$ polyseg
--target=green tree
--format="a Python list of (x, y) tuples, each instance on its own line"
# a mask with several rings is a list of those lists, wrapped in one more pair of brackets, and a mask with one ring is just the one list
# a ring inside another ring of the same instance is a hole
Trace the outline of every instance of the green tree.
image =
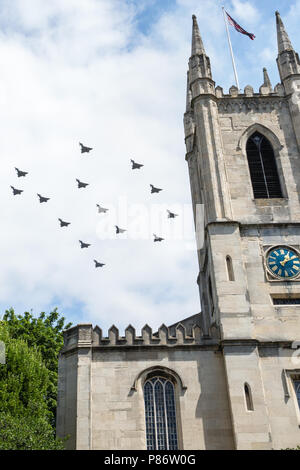
[(33, 416), (27, 414), (22, 416), (14, 416), (9, 413), (2, 412), (0, 415), (0, 450), (64, 450), (64, 441), (57, 439), (55, 439), (52, 426), (50, 424), (45, 418)]
[(49, 377), (47, 389), (44, 398), (47, 404), (47, 407), (51, 414), (50, 418), (52, 426), (55, 427), (55, 421), (57, 401), (58, 357), (60, 351), (63, 345), (63, 330), (70, 327), (71, 323), (65, 324), (65, 318), (58, 313), (56, 308), (48, 314), (42, 312), (37, 318), (33, 317), (32, 313), (26, 312), (22, 315), (16, 315), (13, 309), (6, 311), (3, 320), (6, 324), (8, 328), (9, 336), (12, 338), (24, 340), (30, 348), (33, 347), (38, 349), (45, 365), (49, 373)]
[(46, 399), (51, 376), (49, 371), (44, 363), (41, 353), (36, 346), (30, 347), (24, 340), (11, 337), (7, 323), (3, 321), (0, 324), (0, 339), (5, 345), (5, 363), (0, 365), (0, 449), (34, 449), (38, 450), (47, 449), (63, 449), (63, 441), (55, 439), (54, 429), (51, 425), (52, 414), (48, 408)]

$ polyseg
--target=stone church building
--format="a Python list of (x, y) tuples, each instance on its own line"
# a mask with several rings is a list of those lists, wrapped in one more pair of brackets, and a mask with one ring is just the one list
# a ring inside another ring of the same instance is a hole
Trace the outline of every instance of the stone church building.
[(227, 95), (220, 86), (215, 87), (209, 58), (206, 54), (195, 15), (193, 18), (192, 48), (188, 71), (186, 111), (184, 117), (186, 151), (196, 226), (199, 204), (204, 206), (205, 239), (198, 251), (199, 267), (198, 283), (203, 311), (168, 327), (162, 325), (156, 333), (146, 324), (139, 337), (134, 328), (129, 325), (122, 337), (115, 326), (111, 327), (106, 338), (98, 326), (79, 324), (65, 332), (63, 349), (60, 354), (57, 423), (58, 436), (69, 435), (68, 449), (145, 450), (253, 449), (280, 449), (300, 445), (300, 349), (300, 266), (300, 59), (294, 49), (278, 12), (276, 13), (280, 83), (273, 89), (265, 68), (263, 83), (257, 94), (249, 84), (242, 92), (233, 85)]

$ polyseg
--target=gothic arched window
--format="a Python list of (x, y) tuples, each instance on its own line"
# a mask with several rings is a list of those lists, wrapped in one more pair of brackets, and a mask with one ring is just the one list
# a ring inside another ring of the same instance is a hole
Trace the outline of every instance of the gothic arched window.
[(273, 149), (268, 139), (257, 131), (248, 139), (246, 147), (248, 161), (254, 196), (255, 199), (264, 198), (282, 198), (282, 192), (276, 163)]
[(232, 259), (228, 254), (226, 257), (226, 263), (228, 279), (229, 281), (233, 281), (235, 280), (234, 275), (233, 267), (232, 263)]
[(254, 409), (253, 404), (252, 395), (250, 387), (246, 382), (244, 385), (244, 389), (246, 402), (247, 410), (249, 411), (253, 411)]
[(146, 428), (147, 450), (178, 450), (176, 415), (175, 396), (173, 383), (167, 378), (157, 376), (147, 379), (144, 385), (145, 416), (146, 418)]

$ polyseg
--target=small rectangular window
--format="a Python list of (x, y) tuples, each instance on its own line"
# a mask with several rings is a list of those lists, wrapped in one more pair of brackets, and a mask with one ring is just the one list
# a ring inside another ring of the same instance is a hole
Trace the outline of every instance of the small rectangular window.
[(272, 297), (273, 304), (276, 305), (300, 305), (300, 297), (295, 298), (279, 297)]

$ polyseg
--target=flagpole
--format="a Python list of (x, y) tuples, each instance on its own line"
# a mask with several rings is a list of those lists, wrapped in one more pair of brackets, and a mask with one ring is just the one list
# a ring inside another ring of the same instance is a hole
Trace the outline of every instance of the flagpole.
[(223, 13), (225, 25), (226, 25), (226, 29), (228, 41), (229, 46), (231, 55), (232, 62), (235, 78), (236, 84), (239, 91), (240, 91), (239, 81), (238, 78), (236, 66), (234, 58), (232, 46), (230, 36), (228, 25), (228, 23), (227, 16), (223, 5), (222, 7)]

